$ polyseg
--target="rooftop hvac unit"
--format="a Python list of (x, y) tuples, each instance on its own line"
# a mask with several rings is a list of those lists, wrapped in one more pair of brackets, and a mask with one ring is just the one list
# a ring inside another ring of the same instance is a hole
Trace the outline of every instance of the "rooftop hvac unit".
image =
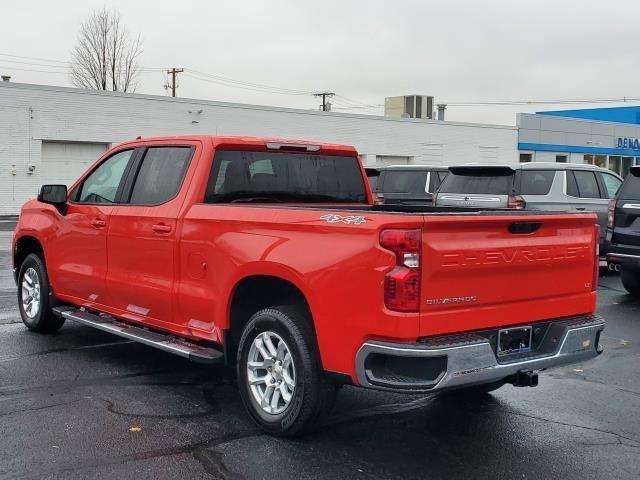
[(385, 97), (385, 116), (399, 118), (410, 118), (433, 119), (433, 96), (415, 95), (407, 95), (407, 96)]

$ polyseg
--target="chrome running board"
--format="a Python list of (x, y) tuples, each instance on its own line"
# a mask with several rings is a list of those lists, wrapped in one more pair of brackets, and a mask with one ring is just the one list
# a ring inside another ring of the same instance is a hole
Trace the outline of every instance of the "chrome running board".
[(64, 318), (72, 320), (112, 334), (138, 342), (188, 359), (198, 363), (215, 363), (223, 359), (224, 353), (211, 347), (201, 346), (170, 334), (155, 332), (142, 327), (131, 325), (104, 314), (93, 314), (73, 307), (62, 306), (52, 308), (55, 314)]

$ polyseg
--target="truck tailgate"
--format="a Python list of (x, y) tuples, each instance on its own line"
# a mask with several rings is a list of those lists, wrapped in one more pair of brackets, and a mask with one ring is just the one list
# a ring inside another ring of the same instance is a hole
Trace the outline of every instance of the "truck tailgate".
[(519, 324), (595, 311), (596, 294), (593, 285), (597, 238), (596, 225), (597, 219), (594, 214), (500, 214), (493, 215), (463, 216), (426, 216), (423, 231), (420, 336), (426, 336)]

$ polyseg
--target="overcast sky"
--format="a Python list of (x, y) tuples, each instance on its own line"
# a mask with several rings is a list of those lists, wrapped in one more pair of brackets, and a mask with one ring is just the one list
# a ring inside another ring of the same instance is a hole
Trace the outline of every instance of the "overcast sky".
[[(334, 109), (356, 113), (382, 113), (373, 106), (383, 104), (385, 96), (416, 93), (436, 96), (436, 102), (640, 97), (640, 30), (636, 24), (640, 15), (640, 2), (631, 0), (540, 0), (529, 2), (516, 0), (416, 1), (281, 0), (243, 1), (153, 1), (34, 0), (2, 3), (0, 72), (10, 74), (15, 82), (72, 85), (62, 63), (6, 56), (36, 57), (48, 60), (69, 60), (80, 22), (93, 10), (106, 6), (118, 9), (131, 33), (142, 35), (145, 46), (139, 63), (148, 68), (180, 67), (236, 80), (304, 92), (328, 90), (341, 95), (334, 100)], [(193, 98), (316, 109), (319, 101), (308, 94), (283, 94), (227, 86), (181, 74), (178, 95)], [(515, 112), (575, 108), (561, 105), (507, 106), (451, 106), (447, 109), (447, 120), (515, 124)], [(136, 92), (163, 95), (166, 76), (159, 69), (143, 72)]]

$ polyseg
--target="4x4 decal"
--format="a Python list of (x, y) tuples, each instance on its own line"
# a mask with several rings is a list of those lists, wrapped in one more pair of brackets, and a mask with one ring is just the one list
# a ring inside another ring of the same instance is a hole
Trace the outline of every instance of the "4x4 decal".
[(336, 223), (353, 224), (357, 225), (362, 224), (367, 222), (364, 216), (344, 216), (336, 214), (328, 214), (320, 217), (320, 219), (325, 221), (328, 223)]

